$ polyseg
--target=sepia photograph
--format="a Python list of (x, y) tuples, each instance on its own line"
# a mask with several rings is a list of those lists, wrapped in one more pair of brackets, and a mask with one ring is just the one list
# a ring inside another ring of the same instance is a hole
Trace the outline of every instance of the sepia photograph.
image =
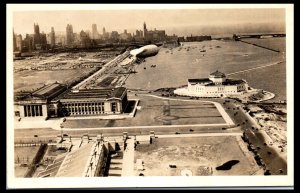
[(225, 5), (183, 4), (143, 4), (121, 5), (103, 4), (67, 5), (9, 4), (7, 8), (7, 24), (6, 28), (7, 42), (7, 137), (7, 188), (68, 188), (139, 187), (280, 187), (293, 188), (294, 163), (293, 76), (294, 8), (292, 4), (229, 4)]

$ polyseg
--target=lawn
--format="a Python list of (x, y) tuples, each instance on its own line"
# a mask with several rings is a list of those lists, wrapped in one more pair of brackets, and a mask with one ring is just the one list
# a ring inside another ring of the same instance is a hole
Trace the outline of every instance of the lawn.
[[(209, 137), (199, 137), (177, 138), (155, 138), (152, 144), (141, 144), (137, 145), (135, 153), (135, 163), (137, 159), (142, 159), (144, 163), (144, 171), (135, 170), (135, 174), (138, 176), (141, 172), (146, 176), (180, 176), (183, 170), (190, 170), (194, 176), (213, 175), (250, 175), (259, 170), (259, 169), (246, 147), (239, 147), (244, 144), (238, 143), (240, 136), (211, 136)], [(239, 162), (232, 166), (230, 170), (216, 170), (216, 168), (231, 160), (238, 160)]]
[(203, 102), (195, 101), (188, 102), (184, 101), (177, 101), (160, 99), (147, 96), (140, 96), (140, 101), (139, 106), (141, 106), (141, 110), (137, 110), (135, 117), (118, 120), (107, 120), (95, 119), (72, 120), (68, 120), (62, 124), (66, 128), (79, 128), (102, 127), (144, 126), (169, 125), (175, 125), (198, 124), (206, 124), (225, 123), (225, 122), (221, 115), (213, 104)]

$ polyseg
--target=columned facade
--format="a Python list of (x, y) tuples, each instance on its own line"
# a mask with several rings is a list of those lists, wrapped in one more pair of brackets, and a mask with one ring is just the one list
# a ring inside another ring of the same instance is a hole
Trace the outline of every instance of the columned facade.
[(43, 116), (42, 105), (25, 105), (23, 106), (24, 110), (24, 117), (30, 117)]
[(18, 117), (47, 117), (47, 107), (46, 105), (38, 104), (25, 104), (27, 105), (23, 105), (15, 106), (15, 116)]
[(19, 99), (15, 101), (14, 108), (15, 117), (44, 117), (49, 118), (54, 117), (77, 116), (84, 116), (108, 114), (119, 114), (124, 113), (128, 103), (127, 94), (126, 88), (122, 87), (106, 89), (91, 89), (81, 90), (78, 92), (66, 92), (62, 94), (60, 93), (64, 92), (66, 87), (59, 84), (59, 83), (55, 83), (44, 87), (32, 93), (25, 95), (26, 96), (21, 95), (15, 98)]
[(122, 112), (122, 106), (121, 101), (79, 101), (77, 102), (72, 101), (68, 102), (61, 102), (63, 112), (62, 116), (67, 116), (86, 115), (92, 115), (111, 114), (118, 114)]

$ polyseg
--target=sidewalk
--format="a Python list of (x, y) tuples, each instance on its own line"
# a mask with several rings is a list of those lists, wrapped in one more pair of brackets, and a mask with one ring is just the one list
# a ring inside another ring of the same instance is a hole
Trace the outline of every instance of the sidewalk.
[(60, 130), (61, 128), (60, 126), (63, 121), (63, 118), (57, 119), (52, 119), (45, 121), (44, 118), (39, 120), (40, 119), (32, 118), (24, 118), (20, 120), (22, 121), (14, 121), (14, 128), (16, 129), (20, 129), (37, 128), (52, 128), (56, 130)]
[(134, 139), (132, 138), (126, 140), (127, 147), (126, 148), (124, 151), (123, 157), (123, 161), (122, 176), (134, 176)]

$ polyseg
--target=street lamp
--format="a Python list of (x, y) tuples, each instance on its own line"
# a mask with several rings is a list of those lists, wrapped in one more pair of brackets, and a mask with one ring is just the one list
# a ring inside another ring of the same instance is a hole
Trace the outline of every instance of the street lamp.
[[(65, 127), (61, 124), (63, 123), (60, 124), (61, 132), (61, 139), (63, 142), (63, 127)], [(63, 117), (63, 122), (67, 121), (66, 120), (65, 112), (63, 108), (62, 112), (63, 114), (64, 119)]]
[(64, 126), (60, 125), (61, 131), (61, 139), (63, 142), (63, 127)]

